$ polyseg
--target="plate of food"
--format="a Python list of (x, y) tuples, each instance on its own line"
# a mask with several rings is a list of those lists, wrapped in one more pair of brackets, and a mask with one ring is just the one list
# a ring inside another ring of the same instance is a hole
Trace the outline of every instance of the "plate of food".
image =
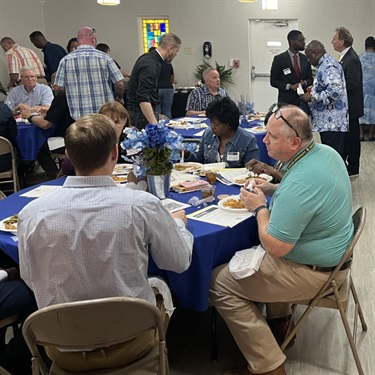
[(15, 234), (17, 234), (17, 228), (18, 218), (18, 214), (15, 214), (0, 221), (0, 230), (5, 232), (9, 232)]
[(167, 125), (168, 127), (176, 129), (185, 129), (194, 128), (194, 125), (191, 123), (187, 121), (182, 120), (176, 120), (178, 121), (171, 120)]
[(260, 126), (256, 126), (254, 127), (248, 128), (248, 130), (254, 133), (259, 133), (266, 132), (266, 127), (262, 125), (258, 125)]
[(240, 199), (239, 195), (234, 195), (236, 196), (229, 196), (225, 198), (220, 200), (218, 203), (218, 205), (221, 209), (234, 212), (249, 212), (245, 207)]
[(112, 178), (114, 182), (119, 184), (126, 183), (127, 181), (127, 175), (113, 175)]
[(193, 172), (198, 171), (203, 168), (203, 164), (195, 162), (187, 162), (185, 163), (178, 163), (174, 164), (173, 169), (177, 171), (184, 172)]
[(133, 164), (128, 164), (125, 163), (121, 164), (116, 164), (113, 170), (112, 174), (115, 175), (121, 175), (129, 173), (133, 168)]
[(233, 178), (233, 183), (238, 185), (243, 186), (247, 181), (252, 179), (255, 178), (259, 178), (269, 182), (270, 181), (272, 180), (272, 176), (270, 176), (266, 174), (258, 174), (260, 175), (250, 172), (249, 173), (237, 176)]

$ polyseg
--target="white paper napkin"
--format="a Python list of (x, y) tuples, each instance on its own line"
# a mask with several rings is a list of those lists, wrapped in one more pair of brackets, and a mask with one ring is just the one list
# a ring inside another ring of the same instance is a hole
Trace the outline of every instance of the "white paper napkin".
[(237, 280), (245, 278), (250, 276), (258, 271), (264, 257), (265, 251), (261, 245), (260, 245), (247, 249), (236, 252), (232, 258), (229, 263), (229, 271), (232, 276)]

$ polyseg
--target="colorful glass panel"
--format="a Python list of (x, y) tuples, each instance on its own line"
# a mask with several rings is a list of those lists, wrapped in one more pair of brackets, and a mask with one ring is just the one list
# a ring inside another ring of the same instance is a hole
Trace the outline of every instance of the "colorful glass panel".
[(169, 32), (169, 19), (142, 19), (142, 36), (144, 53), (148, 51), (150, 47), (158, 47), (160, 39), (162, 35)]

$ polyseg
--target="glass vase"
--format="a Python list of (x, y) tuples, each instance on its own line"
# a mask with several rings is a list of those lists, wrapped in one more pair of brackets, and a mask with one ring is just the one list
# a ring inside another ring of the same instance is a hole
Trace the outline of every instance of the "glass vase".
[(165, 199), (169, 196), (170, 190), (170, 186), (171, 174), (167, 174), (165, 175), (147, 175), (146, 178), (147, 176), (148, 191), (160, 199)]

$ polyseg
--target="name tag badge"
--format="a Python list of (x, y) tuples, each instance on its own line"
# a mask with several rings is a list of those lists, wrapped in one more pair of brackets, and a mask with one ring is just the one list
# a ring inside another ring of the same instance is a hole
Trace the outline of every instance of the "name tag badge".
[(283, 70), (284, 75), (286, 75), (291, 74), (291, 70), (288, 68), (284, 69)]
[(239, 152), (228, 152), (227, 157), (227, 161), (239, 161)]

